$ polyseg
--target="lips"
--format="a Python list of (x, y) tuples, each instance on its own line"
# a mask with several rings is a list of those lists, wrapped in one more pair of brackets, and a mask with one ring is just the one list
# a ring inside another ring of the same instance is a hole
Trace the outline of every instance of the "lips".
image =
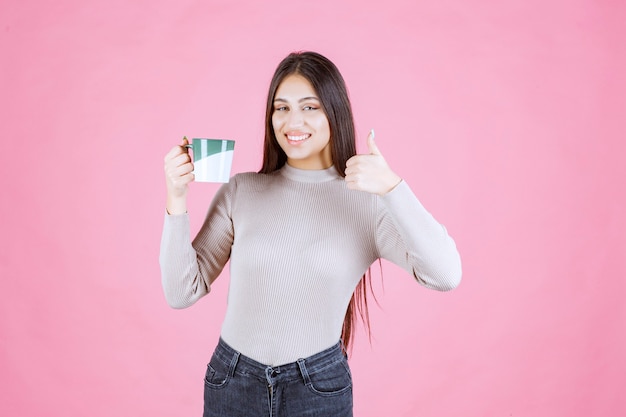
[(303, 143), (308, 139), (312, 137), (312, 134), (299, 131), (291, 131), (286, 133), (285, 132), (285, 136), (289, 145), (295, 146), (299, 145)]
[(312, 135), (309, 134), (301, 134), (295, 135), (291, 134), (287, 134), (287, 139), (291, 142), (300, 142), (307, 139)]

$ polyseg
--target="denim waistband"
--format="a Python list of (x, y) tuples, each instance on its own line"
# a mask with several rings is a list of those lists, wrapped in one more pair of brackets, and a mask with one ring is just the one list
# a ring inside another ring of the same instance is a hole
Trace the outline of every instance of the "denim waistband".
[(299, 359), (298, 361), (278, 366), (269, 366), (258, 362), (242, 354), (231, 347), (220, 337), (219, 341), (213, 356), (232, 368), (235, 373), (255, 377), (261, 380), (269, 380), (270, 378), (285, 381), (300, 379), (304, 378), (308, 379), (307, 373), (312, 374), (319, 372), (339, 361), (346, 360), (341, 341), (329, 348), (306, 358)]

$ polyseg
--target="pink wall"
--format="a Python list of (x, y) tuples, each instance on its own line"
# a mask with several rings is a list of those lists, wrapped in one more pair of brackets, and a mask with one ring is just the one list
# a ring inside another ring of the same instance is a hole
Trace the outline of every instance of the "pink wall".
[[(219, 334), (228, 279), (223, 275), (208, 298), (185, 312), (168, 309), (162, 295), (157, 258), (164, 203), (163, 155), (182, 136), (214, 135), (238, 140), (234, 172), (259, 169), (264, 97), (274, 67), (290, 50), (315, 49), (337, 62), (349, 85), (361, 140), (374, 127), (382, 153), (456, 239), (464, 261), (464, 281), (459, 289), (446, 295), (424, 290), (391, 264), (384, 264), (384, 291), (378, 284), (381, 307), (372, 307), (374, 337), (371, 348), (362, 332), (352, 359), (357, 416), (597, 416), (625, 414), (626, 352), (626, 237), (624, 178), (626, 99), (626, 9), (622, 1), (461, 0), (364, 2), (319, 0), (315, 2), (219, 1), (77, 1), (40, 2), (9, 0), (0, 4), (0, 130), (4, 147), (1, 153), (0, 340), (0, 414), (6, 416), (200, 416), (204, 367)], [(216, 187), (194, 183), (190, 203), (193, 227), (197, 229)]]

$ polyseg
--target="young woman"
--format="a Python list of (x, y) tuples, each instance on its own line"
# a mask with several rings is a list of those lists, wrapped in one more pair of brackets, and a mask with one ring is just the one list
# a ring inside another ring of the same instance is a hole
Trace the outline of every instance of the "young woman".
[(260, 172), (237, 174), (216, 193), (203, 225), (192, 242), (186, 206), (188, 183), (193, 181), (193, 167), (184, 144), (174, 147), (165, 158), (167, 205), (160, 255), (163, 288), (168, 302), (174, 308), (187, 308), (210, 291), (210, 286), (230, 259), (230, 281), (228, 305), (219, 341), (205, 373), (204, 416), (352, 416), (352, 381), (344, 349), (349, 340), (356, 299), (364, 290), (365, 271), (380, 257), (403, 267), (424, 287), (445, 291), (458, 286), (461, 276), (460, 256), (446, 230), (425, 210), (406, 183), (391, 170), (375, 144), (373, 132), (368, 136), (369, 153), (357, 156), (352, 111), (344, 81), (334, 63), (315, 52), (292, 53), (277, 66), (268, 94), (263, 163)]

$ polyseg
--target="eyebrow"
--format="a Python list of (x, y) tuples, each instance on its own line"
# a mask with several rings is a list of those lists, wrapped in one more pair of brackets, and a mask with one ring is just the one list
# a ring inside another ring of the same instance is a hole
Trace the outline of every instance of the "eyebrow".
[[(305, 97), (298, 100), (299, 103), (310, 100), (315, 100), (319, 102), (320, 100), (319, 98), (314, 96), (309, 96), (311, 97)], [(283, 102), (287, 103), (288, 101), (287, 99), (281, 98), (276, 98), (275, 97), (274, 102)]]

